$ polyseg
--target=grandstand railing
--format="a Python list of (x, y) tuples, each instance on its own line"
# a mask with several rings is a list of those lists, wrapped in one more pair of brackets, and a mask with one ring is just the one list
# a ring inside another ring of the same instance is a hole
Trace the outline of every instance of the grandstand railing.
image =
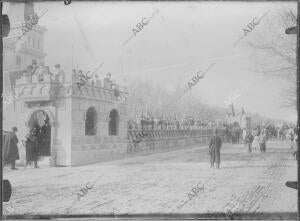
[[(129, 143), (135, 143), (151, 141), (155, 141), (169, 139), (174, 139), (193, 138), (204, 138), (209, 139), (213, 134), (213, 129), (199, 129), (197, 130), (193, 129), (181, 130), (183, 129), (179, 129), (177, 130), (128, 130), (128, 139)], [(218, 135), (223, 139), (225, 139), (225, 130), (223, 129), (218, 129)]]

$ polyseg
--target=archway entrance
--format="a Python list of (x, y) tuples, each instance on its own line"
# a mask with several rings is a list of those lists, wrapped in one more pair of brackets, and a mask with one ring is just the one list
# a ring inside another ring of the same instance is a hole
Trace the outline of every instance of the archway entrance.
[(110, 136), (114, 136), (118, 135), (118, 131), (119, 117), (118, 111), (115, 109), (111, 111), (109, 115), (109, 134)]
[(50, 156), (51, 154), (51, 130), (50, 119), (48, 115), (45, 111), (41, 110), (38, 110), (33, 113), (30, 117), (28, 124), (30, 130), (31, 132), (32, 128), (37, 127), (39, 132), (38, 133), (38, 137), (39, 155), (42, 156)]

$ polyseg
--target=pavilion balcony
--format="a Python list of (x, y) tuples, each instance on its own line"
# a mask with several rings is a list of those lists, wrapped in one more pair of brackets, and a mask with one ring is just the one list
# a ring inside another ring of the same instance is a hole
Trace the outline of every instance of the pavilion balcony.
[(16, 80), (15, 91), (15, 96), (16, 100), (21, 100), (27, 103), (28, 102), (51, 101), (57, 98), (57, 91), (59, 91), (59, 87), (64, 85), (60, 83), (53, 82), (50, 76), (45, 76), (43, 81), (32, 80), (26, 77), (22, 76), (21, 78)]
[(96, 84), (89, 82), (83, 85), (78, 85), (75, 81), (63, 83), (54, 81), (50, 75), (45, 75), (42, 82), (35, 79), (31, 79), (22, 75), (20, 79), (16, 79), (15, 92), (15, 96), (16, 100), (21, 100), (27, 103), (36, 102), (48, 102), (53, 101), (59, 97), (69, 97), (67, 96), (86, 98), (92, 98), (102, 100), (108, 100), (113, 102), (117, 102), (124, 101), (128, 95), (127, 88), (115, 84), (109, 85), (102, 85), (100, 81), (96, 82)]

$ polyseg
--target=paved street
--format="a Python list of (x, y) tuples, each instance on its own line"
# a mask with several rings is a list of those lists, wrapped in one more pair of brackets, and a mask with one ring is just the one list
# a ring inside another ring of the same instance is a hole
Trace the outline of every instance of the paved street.
[[(130, 157), (126, 159), (91, 165), (69, 168), (59, 167), (53, 168), (43, 167), (39, 169), (27, 168), (21, 168), (17, 171), (11, 171), (6, 167), (3, 176), (11, 181), (13, 188), (13, 194), (9, 203), (4, 203), (4, 210), (6, 214), (64, 214), (68, 212), (72, 214), (145, 213), (193, 213), (218, 212), (297, 212), (297, 190), (288, 188), (284, 185), (287, 180), (297, 180), (297, 164), (287, 144), (276, 141), (269, 141), (267, 145), (267, 153), (263, 154), (257, 153), (248, 154), (245, 147), (241, 144), (234, 145), (230, 144), (224, 144), (221, 150), (221, 166), (219, 170), (209, 168), (209, 159), (206, 146), (144, 156)], [(89, 188), (87, 193), (78, 200), (77, 193), (88, 183)], [(192, 192), (193, 188), (197, 189), (196, 194)]]

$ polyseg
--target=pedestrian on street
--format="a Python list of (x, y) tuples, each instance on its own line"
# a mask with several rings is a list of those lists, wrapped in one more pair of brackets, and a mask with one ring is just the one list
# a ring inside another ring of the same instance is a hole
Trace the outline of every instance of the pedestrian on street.
[(31, 164), (33, 160), (36, 169), (38, 166), (37, 162), (39, 154), (38, 141), (38, 132), (39, 130), (37, 126), (36, 126), (31, 130), (29, 135), (27, 135), (26, 146), (26, 161), (25, 168), (30, 164)]
[(217, 131), (217, 130), (214, 131), (214, 135), (211, 139), (209, 143), (209, 150), (210, 158), (211, 168), (215, 167), (214, 166), (214, 164), (216, 164), (216, 168), (219, 169), (220, 161), (220, 149), (222, 145), (222, 141), (220, 137), (218, 136)]
[(259, 148), (259, 136), (257, 131), (255, 131), (254, 140), (253, 138), (252, 147), (253, 145), (254, 152), (257, 152)]
[(6, 135), (4, 139), (3, 154), (3, 161), (4, 165), (7, 164), (11, 164), (11, 169), (13, 170), (17, 170), (17, 168), (15, 166), (15, 161), (20, 159), (19, 157), (19, 153), (17, 143), (18, 145), (18, 139), (16, 134), (17, 130), (17, 127), (13, 127), (11, 131)]
[(246, 134), (245, 140), (246, 144), (248, 147), (248, 153), (251, 153), (252, 151), (252, 143), (254, 139), (253, 135), (252, 135), (251, 131), (247, 131)]
[(288, 132), (288, 134), (290, 141), (290, 146), (292, 150), (294, 146), (294, 138), (295, 134), (294, 133), (294, 129), (292, 128), (290, 128)]
[(297, 130), (294, 135), (294, 145), (296, 148), (297, 151), (298, 149), (298, 135)]
[(266, 134), (265, 130), (262, 130), (259, 137), (259, 144), (261, 153), (266, 152)]

